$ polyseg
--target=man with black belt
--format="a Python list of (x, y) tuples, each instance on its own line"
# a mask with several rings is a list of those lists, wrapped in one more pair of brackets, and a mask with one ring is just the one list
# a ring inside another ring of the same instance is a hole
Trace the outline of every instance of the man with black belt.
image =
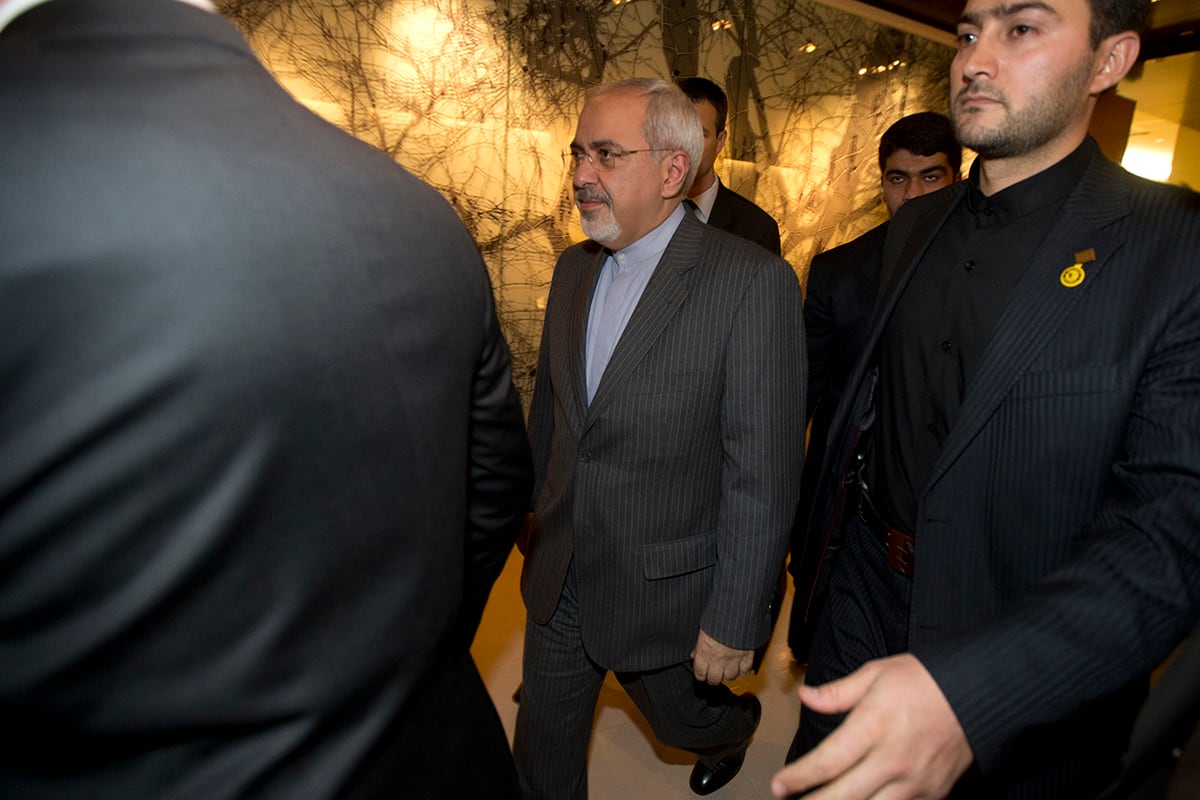
[[(880, 286), (880, 261), (889, 223), (885, 222), (857, 238), (814, 257), (809, 270), (805, 294), (804, 317), (809, 368), (807, 390), (810, 427), (797, 520), (807, 523), (833, 417), (849, 376), (865, 344), (870, 318)], [(949, 119), (940, 113), (926, 111), (908, 115), (893, 123), (880, 138), (878, 157), (882, 198), (891, 216), (908, 200), (947, 187), (959, 180), (962, 154)], [(803, 663), (807, 657), (809, 628), (804, 625), (804, 608), (793, 607), (787, 641), (795, 659)], [(796, 576), (808, 527), (803, 523), (794, 530), (789, 567)]]
[(827, 786), (821, 797), (1090, 798), (1113, 777), (1151, 671), (1200, 620), (1200, 271), (1200, 201), (1194, 193), (1137, 179), (1105, 159), (1086, 131), (1097, 97), (1114, 86), (1135, 62), (1149, 0), (1047, 0), (1009, 5), (969, 0), (958, 27), (959, 50), (951, 71), (951, 111), (959, 141), (980, 153), (967, 182), (906, 203), (890, 224), (882, 260), (887, 283), (836, 420), (804, 556), (805, 574), (814, 578), (797, 597), (816, 633), (801, 699), (806, 706), (787, 766), (771, 783), (777, 796)]

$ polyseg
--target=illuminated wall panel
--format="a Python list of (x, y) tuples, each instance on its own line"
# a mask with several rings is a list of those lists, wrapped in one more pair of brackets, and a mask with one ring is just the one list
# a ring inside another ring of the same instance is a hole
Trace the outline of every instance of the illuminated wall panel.
[(803, 279), (812, 255), (860, 234), (887, 217), (878, 194), (877, 138), (897, 117), (922, 110), (946, 111), (949, 48), (818, 4), (799, 0), (743, 0), (723, 3), (698, 0), (591, 0), (587, 2), (528, 0), (224, 0), (221, 9), (243, 28), (256, 50), (289, 91), (321, 115), (382, 150), (439, 189), (454, 206), (481, 247), (495, 283), (497, 299), (516, 362), (518, 384), (527, 394), (552, 266), (560, 250), (581, 236), (562, 159), (587, 87), (628, 77), (705, 75), (726, 87), (731, 103), (728, 144), (716, 170), (727, 184), (753, 198), (780, 222), (785, 256)]

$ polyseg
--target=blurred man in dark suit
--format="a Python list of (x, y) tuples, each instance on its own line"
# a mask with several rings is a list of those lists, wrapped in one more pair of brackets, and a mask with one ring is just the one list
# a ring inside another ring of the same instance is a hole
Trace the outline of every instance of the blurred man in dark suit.
[(1200, 198), (1193, 192), (1136, 178), (1105, 158), (1086, 131), (1099, 95), (1112, 89), (1135, 63), (1150, 0), (1045, 0), (1013, 4), (968, 0), (958, 26), (958, 51), (951, 67), (951, 114), (959, 142), (979, 153), (967, 181), (904, 204), (890, 223), (882, 257), (884, 284), (866, 342), (834, 421), (802, 565), (815, 579), (799, 596), (807, 623), (816, 625), (801, 701), (805, 704), (789, 765), (772, 782), (779, 796), (828, 784), (821, 797), (1092, 799), (1115, 775), (1150, 673), (1200, 620)]
[(716, 83), (701, 77), (691, 77), (678, 80), (678, 85), (692, 101), (700, 117), (704, 136), (702, 153), (695, 178), (687, 193), (689, 205), (700, 220), (759, 244), (777, 255), (781, 254), (781, 240), (778, 225), (769, 214), (753, 202), (724, 186), (714, 171), (716, 156), (724, 147), (727, 135), (728, 100), (724, 91)]
[(1122, 758), (1121, 771), (1117, 778), (1096, 800), (1193, 800), (1200, 796), (1200, 655), (1200, 628), (1185, 641), (1165, 664), (1137, 718), (1128, 745)]
[(750, 670), (754, 650), (769, 639), (772, 599), (795, 510), (802, 452), (804, 355), (799, 284), (786, 261), (738, 237), (700, 222), (680, 205), (700, 157), (701, 133), (696, 111), (676, 86), (645, 78), (597, 88), (585, 102), (571, 146), (574, 196), (588, 241), (565, 250), (556, 266), (549, 297), (530, 418), (536, 477), (534, 520), (525, 555), (521, 590), (528, 611), (521, 696), (513, 748), (526, 797), (562, 800), (587, 796), (586, 758), (597, 698), (607, 671), (614, 671), (661, 741), (699, 755), (689, 784), (699, 795), (714, 792), (737, 774), (762, 710), (754, 695), (735, 695), (723, 684)]
[(237, 31), (201, 0), (57, 0), (15, 8), (9, 0), (0, 10), (0, 302), (0, 705), (0, 796), (8, 798), (373, 798), (516, 797), (516, 777), (502, 728), (467, 650), (491, 586), (504, 563), (530, 490), (530, 456), (486, 271), (475, 246), (447, 203), (395, 163), (299, 107), (263, 68)]
[[(810, 425), (798, 522), (792, 541), (790, 568), (795, 574), (800, 564), (808, 517), (831, 422), (852, 367), (862, 351), (871, 314), (880, 284), (880, 259), (888, 225), (886, 221), (856, 239), (815, 256), (810, 266), (805, 293), (804, 316), (808, 361), (807, 406)], [(881, 137), (878, 151), (882, 196), (890, 216), (907, 200), (950, 185), (959, 179), (962, 155), (949, 118), (934, 112), (918, 112), (894, 122)], [(795, 658), (803, 663), (807, 653), (802, 613), (792, 613), (787, 640)]]

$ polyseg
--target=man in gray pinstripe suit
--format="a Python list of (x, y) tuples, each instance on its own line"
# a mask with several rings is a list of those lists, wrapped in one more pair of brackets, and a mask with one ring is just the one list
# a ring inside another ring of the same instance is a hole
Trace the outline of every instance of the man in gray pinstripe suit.
[(690, 785), (700, 795), (714, 791), (736, 775), (761, 711), (754, 696), (734, 696), (723, 683), (749, 671), (754, 649), (769, 638), (772, 599), (797, 501), (803, 438), (805, 356), (799, 284), (786, 262), (747, 241), (699, 222), (680, 206), (702, 152), (701, 125), (690, 100), (664, 80), (636, 80), (599, 88), (586, 100), (571, 147), (574, 195), (589, 241), (568, 249), (559, 259), (550, 291), (530, 420), (536, 465), (534, 525), (526, 548), (521, 590), (528, 610), (523, 681), (513, 749), (526, 797), (558, 799), (587, 797), (586, 754), (595, 705), (606, 671), (614, 671), (661, 741), (699, 754)]

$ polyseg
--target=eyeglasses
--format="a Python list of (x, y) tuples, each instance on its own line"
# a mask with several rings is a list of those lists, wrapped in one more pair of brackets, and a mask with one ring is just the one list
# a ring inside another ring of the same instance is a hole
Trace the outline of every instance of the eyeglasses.
[(581, 150), (573, 150), (562, 154), (563, 161), (568, 173), (573, 175), (581, 162), (585, 160), (599, 171), (608, 171), (613, 169), (620, 159), (642, 152), (671, 152), (677, 148), (647, 148), (623, 151), (606, 148), (598, 148), (594, 154)]

